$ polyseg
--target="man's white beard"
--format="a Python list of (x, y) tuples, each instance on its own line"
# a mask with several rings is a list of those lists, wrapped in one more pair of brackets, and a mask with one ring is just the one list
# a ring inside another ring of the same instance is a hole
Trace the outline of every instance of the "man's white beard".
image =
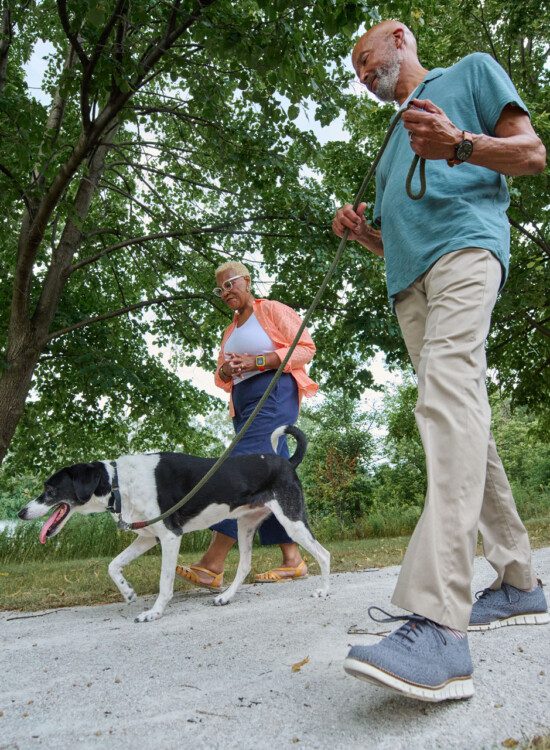
[(397, 83), (399, 78), (401, 63), (397, 50), (393, 47), (391, 56), (386, 64), (375, 70), (375, 74), (377, 79), (377, 87), (374, 95), (380, 100), (384, 102), (391, 102), (395, 100), (395, 95)]

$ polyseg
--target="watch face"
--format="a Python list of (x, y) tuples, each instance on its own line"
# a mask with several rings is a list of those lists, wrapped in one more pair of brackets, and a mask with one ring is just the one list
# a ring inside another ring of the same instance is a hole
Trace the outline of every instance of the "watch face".
[(456, 158), (462, 161), (467, 160), (471, 155), (473, 151), (473, 145), (472, 141), (468, 140), (464, 140), (456, 146)]
[(266, 362), (266, 359), (264, 355), (260, 355), (256, 357), (256, 365), (259, 366), (265, 366)]

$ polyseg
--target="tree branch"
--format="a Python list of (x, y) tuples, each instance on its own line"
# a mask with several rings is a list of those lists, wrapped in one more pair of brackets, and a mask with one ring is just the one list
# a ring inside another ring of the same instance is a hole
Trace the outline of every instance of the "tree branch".
[(550, 337), (550, 329), (544, 325), (550, 318), (547, 318), (541, 321), (538, 321), (532, 318), (527, 312), (525, 316), (533, 327), (547, 337)]
[[(99, 140), (115, 121), (119, 112), (142, 84), (144, 79), (153, 67), (179, 38), (200, 16), (203, 9), (217, 0), (198, 0), (198, 6), (172, 34), (165, 34), (157, 46), (145, 59), (141, 59), (134, 86), (127, 92), (121, 93), (109, 101), (95, 119), (89, 131), (81, 134), (65, 163), (59, 168), (51, 184), (36, 206), (36, 211), (23, 217), (22, 225), (19, 238), (17, 264), (14, 281), (10, 321), (10, 331), (16, 330), (25, 320), (28, 313), (29, 293), (34, 261), (51, 216), (64, 192), (85, 158), (96, 146)], [(60, 19), (64, 30), (81, 62), (85, 68), (90, 62), (71, 27), (67, 12), (66, 0), (56, 0)]]
[(11, 11), (7, 3), (3, 10), (2, 17), (2, 22), (0, 44), (0, 93), (2, 92), (7, 78), (7, 68), (9, 51), (13, 36), (13, 29), (11, 21)]
[(124, 6), (125, 6), (128, 0), (118, 0), (117, 4), (111, 16), (106, 23), (103, 28), (99, 38), (90, 58), (87, 68), (84, 74), (84, 78), (90, 79), (98, 62), (107, 42), (116, 22), (117, 22), (125, 10)]
[[(46, 335), (53, 320), (62, 290), (67, 279), (71, 261), (82, 235), (81, 227), (88, 214), (92, 200), (104, 168), (104, 162), (107, 151), (106, 146), (98, 146), (91, 159), (86, 173), (81, 180), (73, 204), (73, 210), (67, 219), (58, 245), (52, 257), (33, 317), (33, 323), (42, 335)], [(113, 126), (107, 138), (114, 138), (118, 126)]]
[(77, 323), (58, 330), (48, 335), (45, 342), (49, 342), (68, 333), (96, 323), (115, 318), (138, 309), (142, 309), (172, 301), (200, 299), (207, 302), (211, 301), (207, 295), (203, 294), (175, 294), (177, 295), (162, 296), (130, 305), (128, 305), (120, 309), (82, 320)]
[[(35, 181), (42, 185), (49, 160), (40, 168), (40, 163), (46, 151), (52, 152), (57, 140), (63, 120), (66, 104), (66, 98), (62, 97), (59, 85), (54, 95), (44, 131), (44, 137), (40, 147), (37, 163), (33, 171)], [(74, 49), (70, 47), (62, 69), (69, 72), (75, 64), (76, 58)]]
[(56, 0), (57, 4), (58, 12), (62, 27), (74, 50), (81, 62), (83, 67), (86, 68), (89, 64), (89, 60), (79, 41), (76, 33), (72, 31), (67, 9), (66, 0)]
[(13, 184), (17, 190), (20, 197), (25, 204), (27, 211), (29, 212), (31, 211), (31, 207), (25, 192), (11, 171), (6, 167), (0, 163), (0, 173), (3, 173)]
[(542, 239), (537, 238), (534, 234), (529, 231), (521, 224), (509, 216), (509, 223), (517, 229), (521, 233), (529, 239), (539, 247), (546, 255), (550, 256), (550, 248), (549, 244)]
[[(171, 18), (164, 34), (155, 44), (149, 46), (147, 50), (142, 55), (138, 64), (138, 72), (128, 92), (119, 92), (114, 98), (110, 98), (109, 102), (95, 121), (102, 129), (104, 120), (107, 122), (120, 111), (134, 94), (146, 83), (148, 74), (150, 74), (156, 64), (178, 40), (200, 17), (203, 10), (216, 2), (216, 0), (198, 0), (198, 7), (178, 26), (172, 29), (170, 25), (176, 20), (173, 12)], [(174, 7), (179, 5), (179, 1)]]
[[(115, 251), (132, 245), (139, 244), (160, 239), (164, 239), (197, 235), (201, 234), (226, 233), (233, 227), (239, 226), (245, 223), (256, 221), (265, 221), (285, 219), (290, 219), (286, 216), (268, 215), (259, 215), (245, 218), (232, 222), (227, 222), (209, 227), (200, 227), (183, 230), (156, 233), (143, 236), (122, 241), (111, 246), (94, 255), (84, 259), (76, 263), (71, 266), (68, 273), (71, 274), (75, 271), (90, 264)], [(268, 236), (274, 236), (270, 232)], [(235, 231), (230, 233), (237, 233), (236, 229)]]
[(175, 115), (179, 119), (185, 120), (194, 124), (198, 124), (218, 130), (220, 129), (218, 124), (203, 117), (186, 114), (182, 107), (172, 107), (160, 105), (144, 106), (146, 105), (135, 104), (132, 108), (133, 110), (142, 114), (156, 114), (158, 113)]
[(108, 167), (127, 166), (138, 171), (144, 171), (159, 175), (173, 180), (176, 182), (181, 182), (223, 194), (227, 194), (235, 196), (238, 194), (235, 191), (218, 187), (214, 185), (197, 181), (174, 174), (158, 168), (152, 167), (146, 164), (126, 160), (119, 162), (112, 162)]
[(81, 88), (81, 109), (84, 129), (88, 130), (91, 124), (90, 115), (91, 109), (89, 99), (89, 92), (94, 71), (114, 27), (117, 22), (126, 11), (127, 0), (118, 0), (117, 4), (110, 17), (104, 26), (87, 65), (83, 73)]
[(485, 20), (483, 10), (483, 6), (480, 4), (481, 18), (477, 17), (473, 12), (472, 17), (481, 24), (488, 39), (494, 59), (500, 64), (499, 57), (493, 43), (493, 41)]

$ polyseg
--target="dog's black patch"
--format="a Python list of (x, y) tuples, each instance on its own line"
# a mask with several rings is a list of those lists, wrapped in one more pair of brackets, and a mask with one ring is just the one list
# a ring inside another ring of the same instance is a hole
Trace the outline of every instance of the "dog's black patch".
[[(89, 501), (93, 494), (100, 496), (110, 493), (110, 484), (107, 471), (103, 463), (97, 462), (76, 464), (58, 471), (44, 482), (44, 492), (36, 498), (34, 502), (52, 507), (64, 502), (72, 506), (82, 505)], [(26, 519), (26, 506), (18, 514), (20, 518)]]
[[(183, 526), (211, 504), (228, 504), (231, 511), (243, 505), (263, 505), (270, 500), (277, 499), (285, 515), (293, 521), (302, 520), (307, 525), (302, 488), (295, 469), (304, 456), (307, 443), (305, 436), (297, 427), (287, 427), (287, 432), (296, 438), (298, 448), (290, 460), (273, 454), (254, 454), (229, 457), (209, 481), (180, 509), (164, 520), (165, 525), (176, 533), (180, 533)], [(155, 470), (158, 503), (163, 513), (170, 509), (186, 495), (204, 476), (213, 465), (217, 459), (202, 458), (185, 454), (164, 452), (159, 454), (160, 458)]]

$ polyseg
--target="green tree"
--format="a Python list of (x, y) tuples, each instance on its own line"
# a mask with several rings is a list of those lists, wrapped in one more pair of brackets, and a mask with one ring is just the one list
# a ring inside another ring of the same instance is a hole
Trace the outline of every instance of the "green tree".
[[(212, 401), (178, 380), (147, 349), (148, 340), (162, 348), (179, 339), (186, 364), (211, 364), (212, 347), (228, 315), (210, 292), (213, 270), (220, 260), (253, 252), (264, 243), (281, 243), (283, 253), (301, 246), (301, 262), (323, 224), (325, 246), (330, 239), (326, 221), (330, 202), (313, 184), (302, 184), (299, 170), (315, 152), (315, 140), (294, 125), (300, 100), (316, 102), (318, 118), (329, 121), (343, 105), (341, 90), (347, 77), (339, 61), (349, 48), (351, 35), (369, 11), (364, 2), (281, 0), (174, 0), (162, 4), (151, 0), (48, 0), (35, 4), (1, 0), (0, 75), (0, 461), (4, 457), (19, 424), (18, 439), (31, 462), (37, 441), (54, 432), (57, 458), (70, 456), (76, 441), (62, 438), (69, 433), (108, 450), (177, 439), (196, 413), (205, 413)], [(25, 83), (24, 67), (38, 38), (51, 44), (44, 86), (52, 101), (48, 108), (35, 99)], [(139, 426), (139, 440), (129, 441), (127, 423)]]
[[(407, 378), (402, 386), (387, 390), (380, 419), (385, 435), (378, 451), (385, 459), (375, 467), (371, 483), (372, 511), (391, 512), (392, 507), (398, 513), (407, 508), (415, 508), (420, 512), (423, 507), (426, 488), (426, 473), (424, 452), (414, 415), (417, 393), (416, 383)], [(519, 512), (525, 518), (547, 515), (550, 510), (550, 450), (547, 439), (541, 431), (541, 419), (524, 407), (510, 408), (510, 402), (492, 385), (490, 395), (492, 414), (492, 430), (500, 456), (513, 490)]]
[(391, 507), (399, 509), (408, 508), (422, 509), (426, 490), (426, 476), (424, 452), (414, 417), (414, 412), (417, 396), (416, 384), (410, 379), (402, 385), (394, 389), (387, 390), (384, 400), (381, 417), (382, 426), (386, 429), (380, 452), (385, 459), (375, 470), (372, 496), (374, 505), (377, 509), (386, 510)]
[(492, 416), (492, 429), (502, 462), (506, 470), (520, 514), (524, 518), (550, 515), (550, 445), (539, 418), (524, 407), (510, 408), (510, 402), (495, 389), (491, 396)]
[[(505, 66), (530, 108), (536, 130), (549, 144), (547, 26), (540, 4), (463, 0), (449, 7), (440, 0), (428, 0), (419, 7), (397, 0), (376, 5), (338, 0), (175, 0), (162, 4), (147, 0), (46, 0), (37, 4), (0, 1), (0, 461), (9, 448), (18, 466), (73, 458), (79, 450), (136, 450), (168, 444), (191, 450), (205, 438), (192, 418), (215, 407), (212, 400), (175, 376), (147, 349), (150, 342), (166, 352), (177, 341), (183, 363), (211, 368), (213, 348), (228, 317), (222, 305), (208, 293), (214, 267), (229, 256), (263, 258), (265, 269), (277, 279), (271, 295), (300, 309), (308, 305), (336, 248), (329, 224), (336, 206), (350, 199), (377, 150), (393, 109), (344, 92), (350, 77), (343, 66), (360, 23), (384, 17), (400, 17), (418, 35), (420, 59), (429, 67), (449, 65), (468, 52), (486, 50)], [(489, 349), (490, 363), (512, 401), (549, 415), (547, 175), (511, 180), (513, 240), (511, 275), (495, 313)], [(315, 318), (317, 350), (313, 375), (355, 397), (373, 382), (367, 359), (378, 349), (384, 350), (389, 362), (400, 366), (407, 360), (395, 317), (387, 305), (382, 262), (352, 244)], [(298, 129), (295, 118), (304, 105), (325, 125), (344, 110), (351, 141), (320, 146), (312, 134)], [(51, 43), (44, 86), (52, 102), (48, 108), (35, 98), (25, 84), (24, 67), (38, 38)], [(303, 167), (318, 171), (315, 180)]]
[(307, 453), (299, 471), (311, 516), (316, 527), (332, 534), (354, 526), (355, 522), (364, 515), (371, 503), (369, 475), (375, 455), (375, 441), (372, 432), (376, 420), (372, 414), (361, 412), (357, 401), (343, 394), (336, 394), (326, 399), (316, 408), (304, 408), (300, 421), (301, 428), (306, 432), (309, 441)]

